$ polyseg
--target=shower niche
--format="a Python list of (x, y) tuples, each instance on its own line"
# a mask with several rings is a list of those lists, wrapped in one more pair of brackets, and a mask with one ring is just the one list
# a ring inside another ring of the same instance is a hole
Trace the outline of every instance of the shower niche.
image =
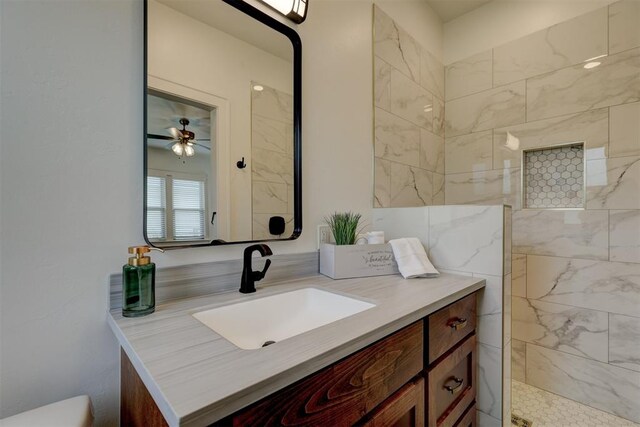
[(585, 205), (584, 142), (579, 142), (572, 143), (528, 150), (523, 151), (522, 183), (523, 205), (524, 209), (583, 209)]

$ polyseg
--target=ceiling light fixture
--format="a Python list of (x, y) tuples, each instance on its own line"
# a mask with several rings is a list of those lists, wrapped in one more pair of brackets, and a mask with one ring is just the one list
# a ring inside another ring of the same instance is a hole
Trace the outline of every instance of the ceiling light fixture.
[(263, 3), (291, 20), (297, 24), (301, 24), (306, 18), (309, 0), (259, 0)]
[(256, 85), (253, 86), (253, 90), (257, 91), (259, 92), (264, 90), (264, 87), (261, 85), (256, 84)]

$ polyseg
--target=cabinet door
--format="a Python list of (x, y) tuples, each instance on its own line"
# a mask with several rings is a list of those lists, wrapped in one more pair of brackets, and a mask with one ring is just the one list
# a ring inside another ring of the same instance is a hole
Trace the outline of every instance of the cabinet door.
[(369, 419), (363, 425), (363, 427), (423, 427), (425, 422), (425, 417), (424, 380), (420, 379), (416, 381), (408, 384), (386, 400), (377, 408)]

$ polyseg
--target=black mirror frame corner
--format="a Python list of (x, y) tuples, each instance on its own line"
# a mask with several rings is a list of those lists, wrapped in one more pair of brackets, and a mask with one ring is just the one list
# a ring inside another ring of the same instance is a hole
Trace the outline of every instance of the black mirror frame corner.
[[(262, 240), (226, 241), (215, 239), (206, 243), (170, 246), (161, 246), (163, 250), (218, 246), (237, 244), (247, 244), (257, 242), (288, 241), (297, 239), (302, 233), (302, 84), (302, 43), (298, 34), (295, 30), (242, 0), (221, 0), (226, 3), (263, 24), (286, 36), (293, 46), (293, 130), (294, 154), (293, 159), (294, 165), (293, 169), (294, 197), (294, 228), (291, 236), (287, 238)], [(147, 236), (147, 153), (147, 99), (148, 43), (148, 0), (144, 0), (143, 69), (143, 134), (144, 142), (143, 165), (143, 234), (145, 242), (152, 247), (156, 247)]]

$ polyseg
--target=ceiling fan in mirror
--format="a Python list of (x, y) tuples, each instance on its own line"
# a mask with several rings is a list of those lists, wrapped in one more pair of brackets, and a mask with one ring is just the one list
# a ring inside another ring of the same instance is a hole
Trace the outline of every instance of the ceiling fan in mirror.
[(177, 156), (181, 157), (184, 155), (191, 157), (195, 155), (195, 146), (197, 146), (210, 151), (211, 150), (208, 146), (198, 143), (198, 141), (210, 141), (210, 139), (196, 139), (195, 133), (186, 129), (190, 122), (187, 118), (182, 118), (178, 121), (182, 125), (182, 129), (172, 127), (167, 130), (170, 135), (147, 134), (147, 138), (154, 139), (167, 140), (172, 141), (166, 147), (170, 146), (172, 150)]

